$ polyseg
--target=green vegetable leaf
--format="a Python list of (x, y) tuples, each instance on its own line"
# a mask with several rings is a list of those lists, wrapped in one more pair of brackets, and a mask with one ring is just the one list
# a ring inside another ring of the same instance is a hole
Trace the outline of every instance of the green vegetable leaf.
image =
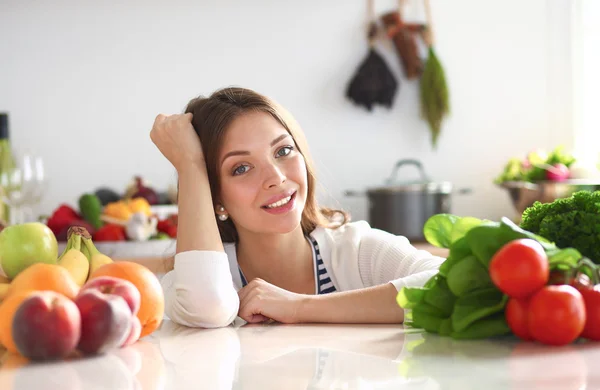
[(424, 302), (438, 309), (441, 315), (448, 318), (451, 315), (456, 297), (449, 289), (446, 279), (438, 273), (438, 275), (434, 276), (436, 283), (425, 292), (423, 302)]
[(447, 278), (447, 284), (449, 289), (455, 296), (460, 297), (464, 296), (474, 290), (490, 287), (494, 287), (488, 271), (475, 256), (471, 255), (458, 262), (449, 272)]
[(397, 295), (396, 300), (399, 306), (404, 309), (411, 309), (417, 306), (424, 298), (426, 290), (425, 288), (413, 287), (414, 288), (403, 287)]
[(561, 249), (556, 248), (546, 252), (548, 256), (549, 264), (551, 270), (562, 266), (562, 268), (567, 267), (573, 267), (577, 265), (582, 256), (580, 252), (573, 248), (569, 248)]
[(507, 301), (509, 298), (496, 288), (488, 288), (486, 289), (473, 291), (466, 295), (458, 299), (455, 303), (454, 310), (452, 316), (452, 325), (455, 332), (460, 332), (466, 329), (474, 322), (490, 315), (503, 311)]
[(422, 303), (417, 307), (412, 310), (413, 321), (412, 323), (414, 327), (418, 328), (422, 328), (429, 332), (439, 333), (440, 328), (442, 323), (447, 317), (441, 316), (438, 310), (429, 305)]
[(465, 238), (463, 237), (452, 243), (450, 248), (448, 257), (441, 265), (438, 273), (445, 277), (447, 277), (449, 271), (453, 267), (460, 261), (461, 261), (466, 257), (472, 254), (472, 252)]
[(429, 218), (424, 225), (423, 232), (426, 239), (429, 243), (437, 247), (444, 248), (449, 248), (452, 242), (451, 234), (455, 224), (460, 218), (460, 217), (450, 214), (436, 214)]
[(474, 322), (461, 331), (454, 331), (449, 335), (455, 339), (480, 339), (506, 335), (510, 333), (511, 331), (506, 321), (504, 312), (499, 312), (497, 313)]
[(465, 236), (466, 233), (471, 229), (482, 224), (484, 221), (480, 219), (473, 217), (462, 217), (455, 223), (451, 232), (451, 243), (453, 243)]

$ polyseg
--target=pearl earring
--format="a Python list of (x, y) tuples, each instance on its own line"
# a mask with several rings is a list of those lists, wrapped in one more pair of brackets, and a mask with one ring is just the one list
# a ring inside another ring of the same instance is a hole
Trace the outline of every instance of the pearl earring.
[(226, 214), (221, 214), (218, 216), (219, 220), (224, 221), (226, 221), (228, 219), (228, 215)]

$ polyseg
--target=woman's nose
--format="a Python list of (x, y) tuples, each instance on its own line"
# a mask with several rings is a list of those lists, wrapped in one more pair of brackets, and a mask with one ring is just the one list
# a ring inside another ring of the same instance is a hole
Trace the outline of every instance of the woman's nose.
[(278, 186), (286, 181), (286, 177), (280, 167), (275, 164), (269, 164), (265, 169), (265, 176), (264, 185), (265, 189), (267, 189)]

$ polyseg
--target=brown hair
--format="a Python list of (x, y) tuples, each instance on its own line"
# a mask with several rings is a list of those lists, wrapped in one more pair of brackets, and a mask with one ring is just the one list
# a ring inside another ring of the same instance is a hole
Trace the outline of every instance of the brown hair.
[[(191, 100), (184, 111), (193, 114), (192, 124), (200, 139), (206, 163), (213, 201), (217, 202), (220, 198), (220, 183), (218, 171), (218, 156), (228, 127), (236, 118), (245, 113), (253, 111), (261, 111), (269, 114), (281, 124), (291, 135), (304, 158), (307, 170), (307, 197), (301, 220), (301, 225), (304, 235), (308, 234), (318, 226), (336, 228), (348, 222), (350, 218), (346, 211), (327, 208), (318, 206), (315, 192), (316, 180), (314, 167), (304, 135), (299, 125), (287, 110), (269, 98), (254, 91), (248, 89), (236, 87), (228, 87), (216, 91), (209, 97), (197, 97)], [(237, 242), (238, 236), (232, 220), (221, 221), (217, 219), (222, 242)], [(342, 220), (335, 220), (337, 215)]]

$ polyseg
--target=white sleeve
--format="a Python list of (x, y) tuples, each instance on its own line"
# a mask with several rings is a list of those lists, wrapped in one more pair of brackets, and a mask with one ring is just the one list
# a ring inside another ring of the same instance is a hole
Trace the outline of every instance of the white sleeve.
[(174, 269), (168, 273), (160, 280), (165, 296), (165, 313), (172, 321), (188, 327), (214, 328), (227, 326), (235, 320), (239, 309), (239, 298), (234, 286), (226, 253), (214, 251), (187, 251), (176, 254), (174, 260)]
[(406, 237), (396, 235), (377, 229), (371, 229), (361, 238), (358, 253), (359, 271), (364, 284), (367, 287), (388, 283), (392, 283), (398, 291), (403, 287), (421, 287), (438, 272), (439, 267), (445, 259), (434, 255), (426, 251), (415, 248)]

